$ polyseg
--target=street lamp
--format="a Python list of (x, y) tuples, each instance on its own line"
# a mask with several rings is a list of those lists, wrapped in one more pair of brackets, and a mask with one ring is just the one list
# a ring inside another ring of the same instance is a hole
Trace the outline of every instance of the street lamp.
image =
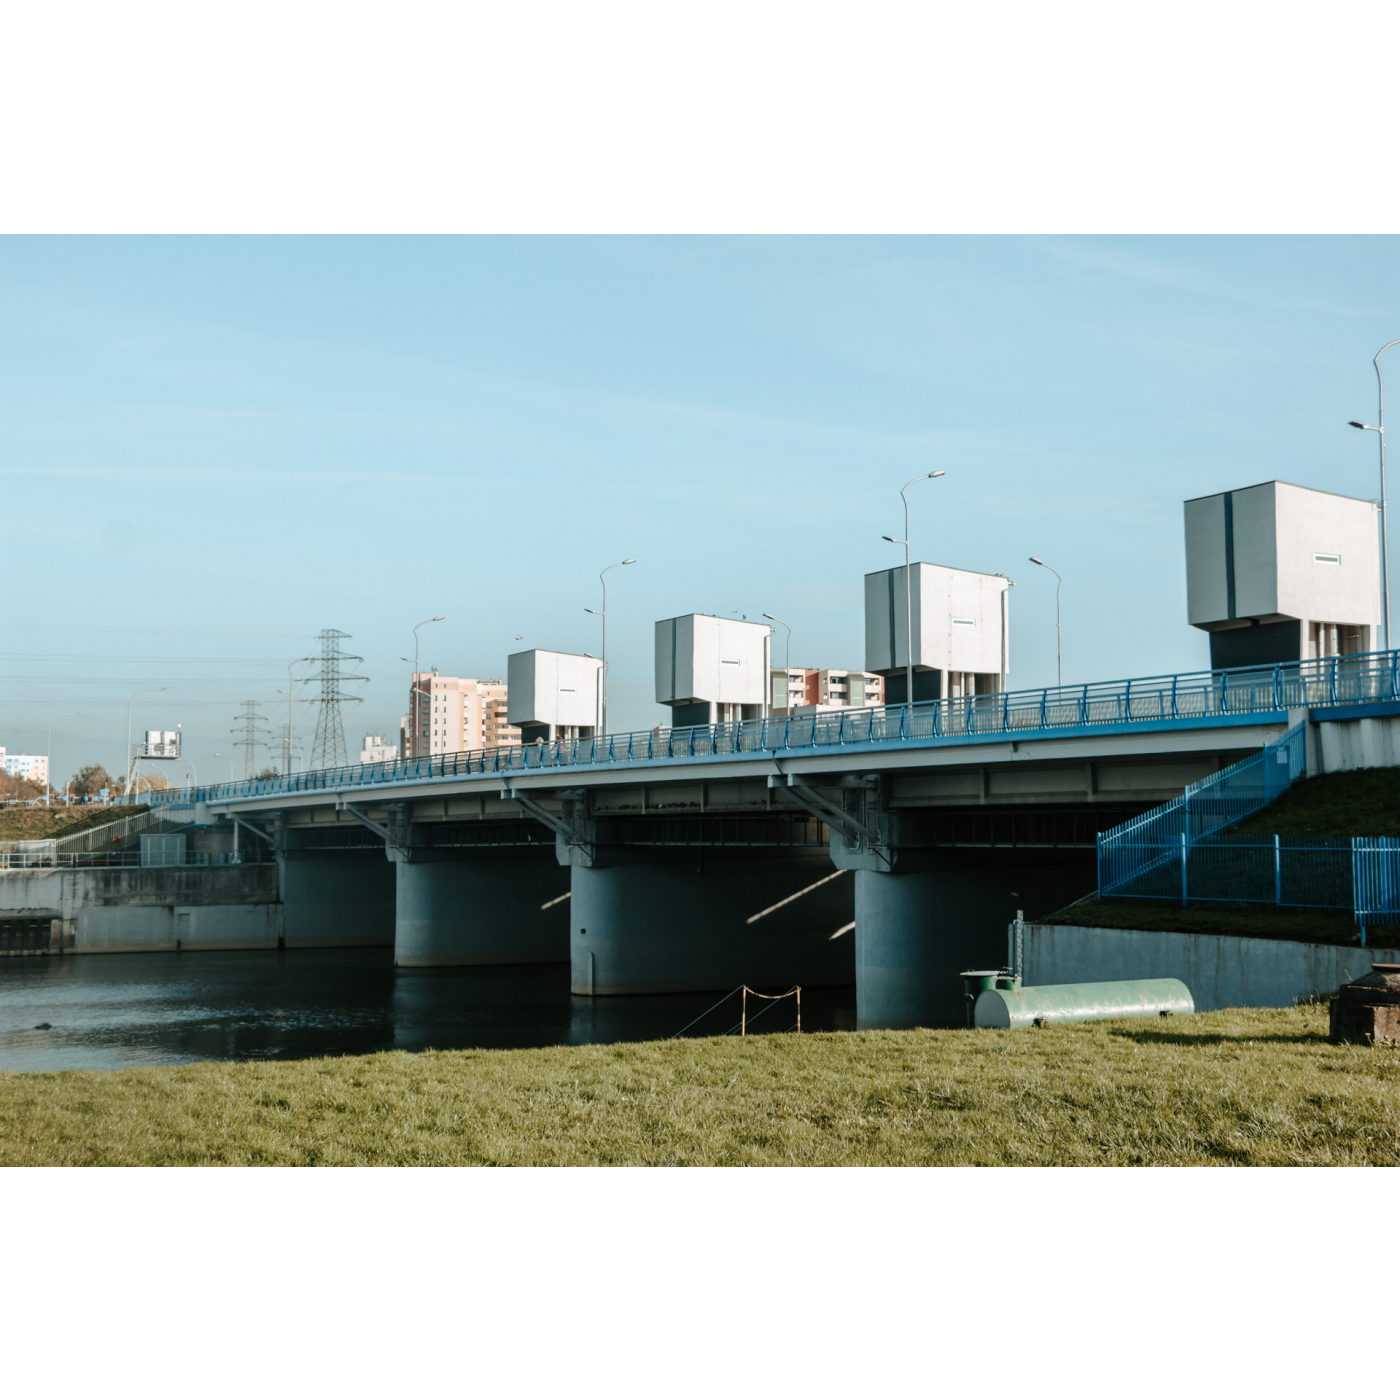
[(161, 693), (168, 687), (145, 688), (133, 693), (128, 702), (128, 716), (127, 745), (129, 765), (126, 780), (126, 796), (130, 796), (133, 775), (137, 766), (137, 761), (132, 753), (131, 736), (131, 713), (132, 703), (137, 696), (144, 693)]
[(613, 568), (636, 563), (635, 557), (606, 566), (599, 574), (602, 587), (603, 605), (601, 611), (585, 608), (585, 612), (602, 617), (602, 635), (601, 666), (602, 676), (599, 736), (606, 735), (608, 731), (607, 708), (608, 681), (607, 644), (607, 628), (606, 573)]
[[(232, 756), (228, 756), (228, 760), (230, 768), (230, 782), (235, 781), (233, 764), (233, 760)], [(213, 756), (217, 758), (225, 757), (220, 753), (216, 752)]]
[(293, 726), (293, 707), (294, 683), (292, 677), (292, 668), (297, 664), (314, 661), (318, 658), (314, 655), (308, 655), (288, 663), (289, 685), (288, 693), (289, 705), (288, 720), (284, 750), (284, 774), (290, 774), (292, 770)]
[(46, 779), (45, 806), (51, 805), (52, 781), (51, 767), (52, 727), (56, 718), (80, 716), (82, 712), (64, 712), (52, 717), (48, 726), (47, 754), (46, 759)]
[(1061, 689), (1063, 685), (1061, 655), (1061, 621), (1060, 592), (1062, 584), (1062, 578), (1056, 570), (1037, 557), (1031, 556), (1028, 561), (1039, 566), (1046, 568), (1057, 577), (1056, 604), (1057, 628), (1057, 684)]
[[(786, 695), (786, 687), (790, 687), (790, 646), (792, 629), (789, 624), (772, 614), (764, 613), (763, 618), (778, 623), (786, 628), (787, 632), (785, 643), (785, 697)], [(770, 711), (771, 707), (772, 684), (770, 671), (769, 683), (769, 689)], [(792, 706), (788, 704), (784, 707), (790, 712)]]
[(1384, 435), (1384, 388), (1380, 360), (1383, 352), (1400, 342), (1398, 338), (1387, 343), (1374, 356), (1373, 361), (1378, 383), (1378, 423), (1373, 426), (1352, 419), (1349, 424), (1356, 429), (1377, 432), (1379, 444), (1381, 563), (1382, 617), (1385, 636), (1385, 649), (1390, 649), (1391, 639), (1389, 616), (1388, 547), (1388, 526), (1386, 510), (1385, 440)]
[(909, 515), (909, 507), (906, 493), (909, 487), (921, 480), (938, 478), (947, 474), (944, 470), (937, 470), (912, 479), (900, 490), (904, 508), (905, 536), (902, 540), (887, 536), (881, 537), (889, 542), (904, 545), (906, 558), (906, 691), (905, 704), (913, 704), (913, 679), (912, 596)]
[(418, 752), (419, 746), (418, 732), (421, 725), (421, 689), (419, 683), (419, 628), (444, 619), (445, 615), (437, 615), (414, 626), (415, 655), (413, 661), (413, 679), (411, 701), (411, 711), (413, 726), (415, 756)]

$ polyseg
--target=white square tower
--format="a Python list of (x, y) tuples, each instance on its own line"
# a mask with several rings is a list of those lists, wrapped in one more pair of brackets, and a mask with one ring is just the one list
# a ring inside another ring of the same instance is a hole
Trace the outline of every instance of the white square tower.
[(522, 744), (592, 737), (596, 733), (601, 705), (601, 660), (595, 657), (534, 649), (508, 656), (507, 697), (508, 724), (520, 726)]
[(771, 629), (766, 625), (700, 614), (689, 614), (655, 623), (655, 681), (657, 702), (672, 708), (672, 723), (678, 728), (759, 718), (763, 716)]
[(885, 703), (905, 703), (910, 613), (913, 637), (914, 701), (997, 693), (1004, 689), (1009, 666), (1008, 594), (1011, 583), (1006, 577), (921, 562), (912, 565), (906, 597), (906, 570), (902, 566), (865, 575), (865, 669), (885, 677)]
[(1380, 618), (1378, 512), (1373, 502), (1273, 481), (1184, 502), (1188, 622), (1210, 634), (1212, 670), (1372, 651)]

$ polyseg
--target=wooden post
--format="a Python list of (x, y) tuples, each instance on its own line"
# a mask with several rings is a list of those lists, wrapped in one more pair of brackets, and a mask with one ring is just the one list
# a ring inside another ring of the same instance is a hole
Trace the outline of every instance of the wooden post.
[(744, 984), (741, 994), (741, 1037), (746, 1035), (746, 1012), (747, 986)]
[(799, 985), (796, 989), (796, 1005), (797, 1009), (796, 1026), (796, 1033), (801, 1034), (801, 1004), (800, 1000), (801, 994), (801, 989)]

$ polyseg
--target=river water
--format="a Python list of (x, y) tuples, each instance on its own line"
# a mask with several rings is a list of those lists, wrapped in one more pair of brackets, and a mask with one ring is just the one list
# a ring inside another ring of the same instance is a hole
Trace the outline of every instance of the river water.
[[(568, 966), (400, 972), (387, 949), (124, 954), (0, 958), (0, 1071), (110, 1069), (216, 1060), (290, 1059), (399, 1050), (510, 1047), (649, 1040), (677, 1033), (718, 999), (718, 993), (602, 998), (571, 997)], [(804, 989), (802, 1030), (855, 1029), (855, 988)], [(689, 1034), (722, 1034), (739, 1020), (737, 996), (703, 1019)], [(754, 1033), (785, 1032), (793, 1025), (792, 1000), (778, 1003), (752, 1026)], [(750, 1002), (750, 1015), (768, 1004)]]

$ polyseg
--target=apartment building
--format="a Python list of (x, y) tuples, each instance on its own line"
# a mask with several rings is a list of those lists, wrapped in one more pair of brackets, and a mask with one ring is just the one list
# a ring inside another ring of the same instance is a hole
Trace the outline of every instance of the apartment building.
[(367, 764), (385, 762), (392, 762), (398, 758), (399, 746), (385, 742), (384, 736), (368, 734), (364, 736), (360, 754), (360, 763)]
[(48, 757), (44, 755), (7, 754), (5, 747), (0, 747), (0, 768), (6, 775), (28, 780), (42, 785), (48, 782)]
[(410, 711), (400, 719), (400, 748), (405, 758), (520, 744), (520, 728), (511, 725), (507, 718), (508, 687), (505, 681), (443, 676), (435, 670), (414, 674), (410, 694)]
[(821, 710), (852, 707), (880, 706), (885, 703), (884, 680), (874, 672), (796, 668), (772, 668), (771, 673), (771, 692), (772, 714), (779, 715), (810, 708)]

